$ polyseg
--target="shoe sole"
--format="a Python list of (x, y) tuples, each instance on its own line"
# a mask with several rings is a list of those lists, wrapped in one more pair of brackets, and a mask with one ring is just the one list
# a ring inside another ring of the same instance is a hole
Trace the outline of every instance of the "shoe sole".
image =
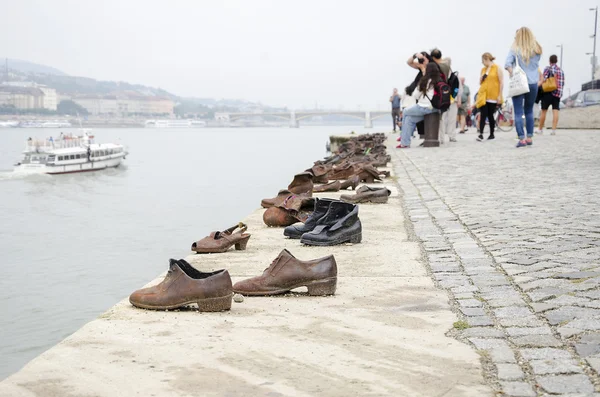
[(319, 246), (330, 246), (348, 243), (356, 244), (362, 242), (362, 232), (342, 239), (336, 240), (332, 242), (331, 241), (327, 242), (313, 241), (301, 238), (301, 243), (306, 245)]
[(212, 298), (196, 299), (175, 305), (161, 306), (156, 306), (130, 303), (134, 306), (140, 308), (150, 310), (171, 310), (194, 304), (196, 303), (200, 312), (217, 312), (230, 310), (232, 303), (233, 292), (227, 296)]
[(303, 233), (302, 233), (298, 235), (292, 235), (285, 232), (285, 230), (284, 229), (283, 235), (290, 238), (291, 239), (301, 239)]
[(287, 293), (294, 289), (302, 287), (307, 287), (308, 295), (313, 296), (319, 296), (334, 295), (336, 290), (337, 281), (337, 277), (327, 278), (328, 279), (317, 280), (310, 282), (299, 283), (291, 287), (277, 290), (261, 291), (246, 291), (233, 289), (234, 292), (247, 296), (258, 296), (279, 295)]
[(388, 203), (388, 198), (390, 197), (387, 196), (383, 197), (379, 197), (361, 200), (344, 200), (343, 198), (340, 200), (350, 203), (354, 204), (373, 203)]

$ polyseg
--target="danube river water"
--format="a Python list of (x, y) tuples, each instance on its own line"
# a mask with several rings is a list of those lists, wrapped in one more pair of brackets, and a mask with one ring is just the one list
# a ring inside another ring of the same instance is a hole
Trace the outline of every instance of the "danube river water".
[[(130, 154), (120, 168), (88, 173), (51, 176), (45, 175), (18, 177), (11, 173), (12, 165), (18, 159), (28, 137), (58, 135), (61, 131), (50, 129), (0, 129), (0, 257), (3, 273), (0, 284), (0, 380), (18, 370), (30, 360), (52, 346), (167, 269), (169, 258), (181, 258), (189, 254), (191, 243), (213, 231), (231, 227), (258, 207), (262, 198), (274, 196), (280, 188), (285, 188), (294, 174), (311, 166), (313, 161), (326, 155), (325, 148), (329, 135), (364, 131), (360, 128), (332, 127), (225, 129), (95, 129), (93, 133), (98, 143), (119, 141), (128, 146)], [(75, 129), (63, 131), (77, 133)]]

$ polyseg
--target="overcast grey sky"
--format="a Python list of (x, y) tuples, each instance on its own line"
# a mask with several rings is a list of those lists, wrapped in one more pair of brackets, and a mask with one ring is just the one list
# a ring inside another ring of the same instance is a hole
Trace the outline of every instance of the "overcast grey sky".
[(160, 87), (182, 96), (238, 98), (294, 108), (311, 107), (318, 103), (320, 107), (369, 108), (388, 107), (387, 99), (393, 87), (405, 87), (416, 74), (404, 63), (411, 53), (436, 46), (453, 59), (453, 65), (476, 90), (481, 54), (489, 50), (502, 66), (517, 27), (528, 26), (533, 30), (544, 49), (543, 66), (551, 54), (561, 52), (555, 45), (564, 44), (564, 67), (568, 87), (574, 94), (591, 75), (590, 57), (584, 54), (593, 48), (594, 13), (587, 9), (597, 5), (600, 1), (576, 0), (506, 0), (502, 1), (470, 0), (389, 1), (271, 0), (107, 0), (99, 1), (77, 0), (1, 0), (0, 55), (44, 64), (58, 68), (69, 74), (108, 80), (118, 80)]

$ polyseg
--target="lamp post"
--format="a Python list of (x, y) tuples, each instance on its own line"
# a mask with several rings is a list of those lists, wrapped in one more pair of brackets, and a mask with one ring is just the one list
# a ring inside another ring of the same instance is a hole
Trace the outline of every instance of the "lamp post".
[(595, 24), (593, 37), (594, 40), (592, 56), (592, 63), (591, 61), (592, 67), (592, 80), (593, 82), (595, 73), (596, 65), (596, 40), (598, 12), (598, 7), (597, 6), (594, 8), (590, 8), (589, 10), (591, 11), (595, 11)]
[(560, 67), (562, 70), (563, 60), (563, 44), (559, 44), (561, 45), (557, 45), (558, 48), (559, 46), (561, 50), (560, 53)]

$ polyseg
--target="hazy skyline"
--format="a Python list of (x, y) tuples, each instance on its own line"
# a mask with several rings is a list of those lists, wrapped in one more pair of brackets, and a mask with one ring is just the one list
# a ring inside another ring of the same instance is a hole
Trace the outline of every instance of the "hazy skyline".
[(186, 96), (245, 99), (269, 105), (296, 108), (318, 106), (372, 109), (389, 107), (387, 100), (394, 86), (401, 89), (411, 82), (416, 73), (404, 63), (409, 55), (417, 51), (439, 47), (444, 55), (452, 58), (454, 69), (464, 76), (474, 93), (481, 66), (480, 55), (487, 50), (497, 57), (497, 63), (502, 67), (517, 28), (527, 26), (531, 28), (544, 49), (541, 66), (547, 65), (549, 55), (560, 54), (559, 44), (564, 44), (565, 95), (576, 92), (591, 76), (590, 56), (584, 54), (593, 50), (594, 12), (588, 10), (599, 2), (584, 0), (571, 3), (555, 0), (532, 2), (510, 0), (494, 3), (479, 1), (450, 1), (409, 2), (399, 1), (343, 2), (307, 0), (301, 3), (281, 1), (175, 1), (167, 2), (130, 0), (126, 1), (2, 1), (3, 14), (0, 29), (0, 55), (48, 65), (73, 75), (105, 80), (125, 81), (163, 88), (179, 96)]

